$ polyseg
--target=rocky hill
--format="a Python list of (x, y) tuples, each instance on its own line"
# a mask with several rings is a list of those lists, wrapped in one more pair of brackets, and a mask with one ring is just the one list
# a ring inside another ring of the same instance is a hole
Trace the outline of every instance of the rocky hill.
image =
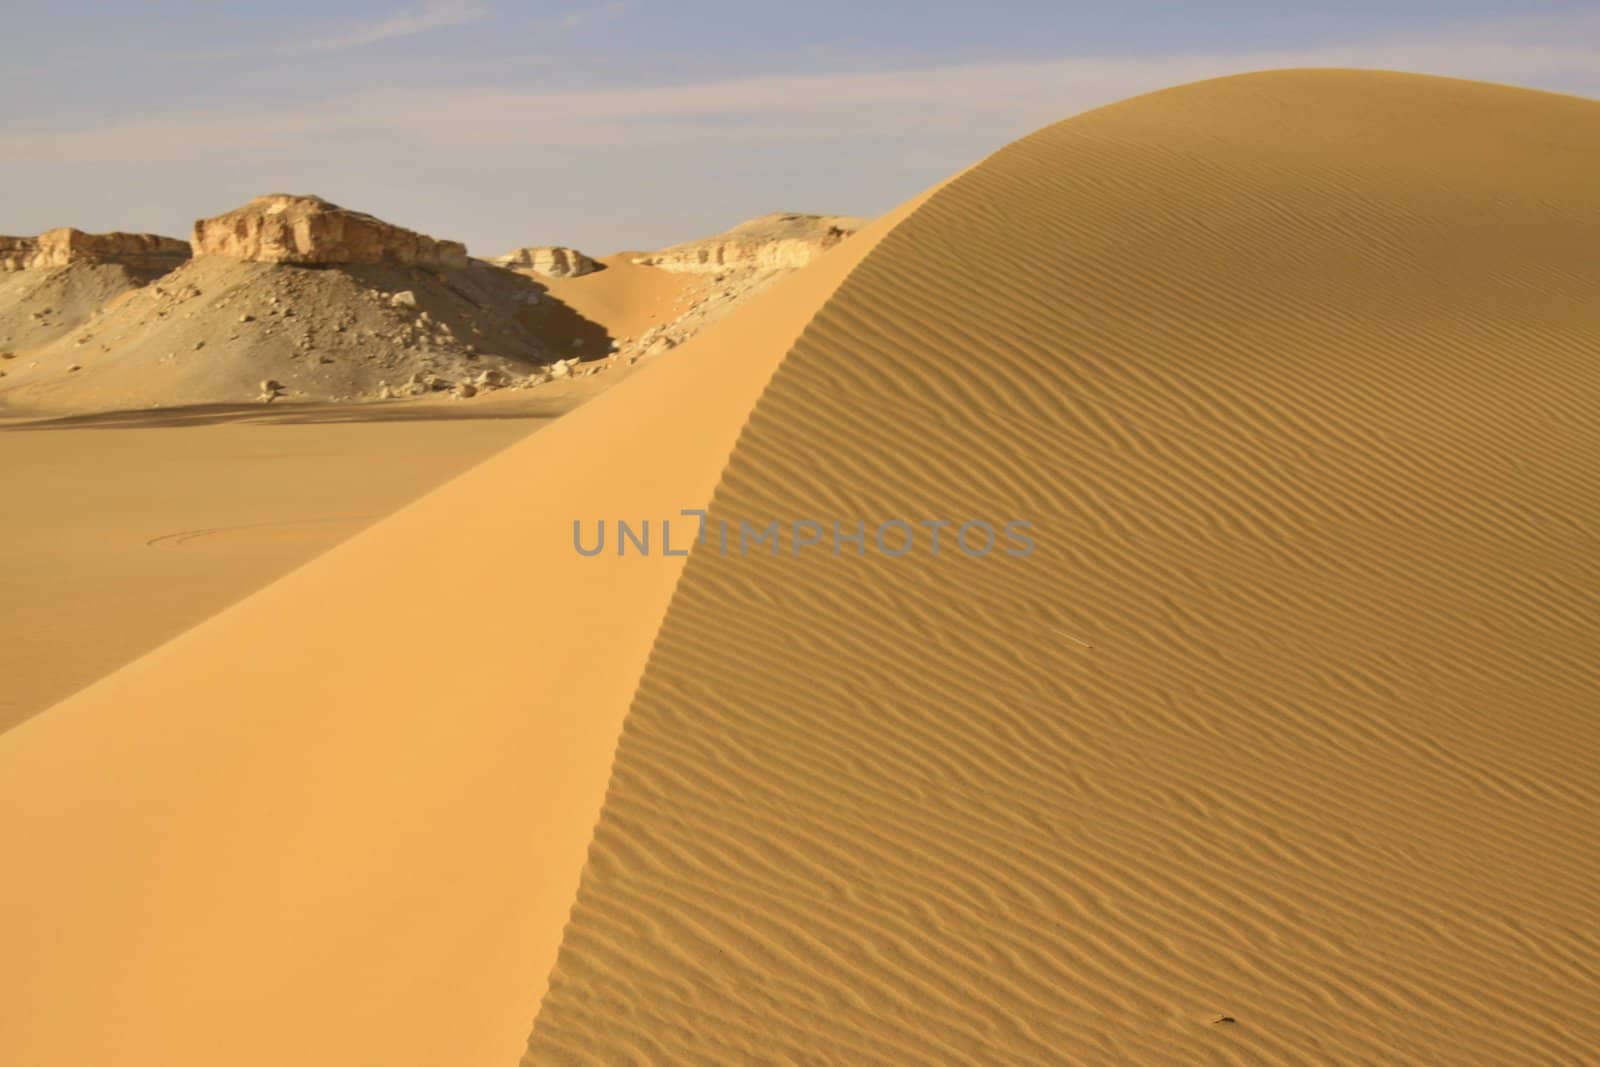
[(852, 217), (778, 213), (752, 219), (712, 237), (683, 243), (635, 257), (635, 262), (672, 271), (715, 273), (732, 270), (761, 271), (797, 269), (804, 266), (860, 229), (868, 220)]
[(272, 195), (194, 225), (193, 259), (153, 284), (135, 290), (58, 339), (6, 363), (0, 402), (21, 410), (96, 410), (285, 399), (301, 401), (379, 399), (447, 390), (459, 395), (539, 380), (569, 368), (543, 338), (554, 329), (563, 339), (583, 335), (585, 325), (549, 299), (534, 279), (467, 258), (461, 244), (438, 240), (308, 196)]
[(150, 234), (118, 233), (93, 234), (69, 228), (58, 228), (33, 237), (0, 236), (0, 377), (9, 370), (9, 360), (21, 352), (45, 345), (78, 328), (107, 304), (181, 265), (190, 255), (188, 242)]
[(310, 195), (271, 194), (194, 224), (191, 242), (140, 234), (88, 234), (64, 228), (32, 238), (0, 238), (0, 407), (13, 413), (103, 410), (214, 403), (379, 400), (445, 392), (465, 398), (490, 390), (631, 365), (679, 346), (775, 280), (809, 263), (856, 231), (861, 219), (781, 213), (751, 220), (724, 233), (651, 253), (620, 253), (601, 262), (566, 246), (525, 246), (491, 262), (471, 259), (461, 243), (431, 237)]

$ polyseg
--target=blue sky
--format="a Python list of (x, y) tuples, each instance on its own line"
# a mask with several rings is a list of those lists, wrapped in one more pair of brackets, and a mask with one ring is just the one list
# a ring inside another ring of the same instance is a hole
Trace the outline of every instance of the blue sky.
[(710, 232), (775, 209), (876, 215), (1030, 130), (1082, 110), (1166, 85), (1242, 70), (1331, 65), (1420, 70), (1600, 96), (1600, 2), (1300, 3), (1286, 1), (1070, 3), (693, 0), (671, 3), (642, 0), (406, 0), (366, 3), (193, 4), (160, 1), (141, 4), (3, 4), (6, 63), (0, 73), (0, 233), (32, 233), (57, 225), (186, 234), (190, 222), (266, 191), (312, 192), (490, 254), (524, 243), (571, 243), (594, 253), (652, 247)]

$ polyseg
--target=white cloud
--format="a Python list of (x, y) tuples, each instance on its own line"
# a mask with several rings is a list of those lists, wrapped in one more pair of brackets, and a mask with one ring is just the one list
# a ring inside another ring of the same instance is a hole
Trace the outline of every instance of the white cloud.
[(337, 33), (307, 41), (300, 47), (310, 50), (338, 50), (368, 46), (385, 40), (424, 33), (432, 30), (469, 24), (482, 20), (490, 13), (487, 5), (469, 0), (429, 0), (414, 8), (401, 10), (365, 23), (348, 27)]
[[(439, 29), (469, 25), (485, 20), (491, 13), (490, 5), (474, 0), (428, 0), (417, 7), (406, 9), (320, 37), (315, 37), (287, 49), (295, 51), (326, 51), (365, 47), (385, 40), (416, 35)], [(625, 0), (597, 0), (537, 21), (534, 29), (550, 36), (580, 29), (624, 11), (627, 6)]]
[[(415, 84), (353, 91), (308, 104), (264, 102), (257, 108), (155, 113), (76, 124), (0, 120), (0, 157), (30, 160), (13, 181), (28, 192), (7, 199), (12, 232), (33, 232), (67, 219), (83, 225), (86, 206), (104, 214), (103, 228), (133, 225), (180, 231), (194, 215), (228, 207), (227, 198), (279, 187), (317, 191), (437, 233), (466, 239), (473, 248), (498, 246), (507, 219), (528, 218), (529, 233), (601, 247), (642, 247), (690, 237), (697, 220), (720, 227), (736, 220), (734, 203), (751, 215), (778, 205), (861, 214), (882, 210), (1019, 136), (1083, 110), (1175, 84), (1243, 71), (1311, 66), (1406, 70), (1512, 83), (1600, 98), (1600, 19), (1467, 26), (1431, 35), (1318, 48), (1066, 58), (844, 73), (801, 73), (608, 87), (431, 87)], [(138, 188), (93, 179), (94, 174), (143, 175)], [(582, 11), (605, 13), (609, 5), (589, 4)]]
[(554, 16), (544, 20), (543, 28), (549, 31), (566, 31), (579, 29), (620, 14), (628, 8), (627, 0), (603, 0)]
[(678, 143), (789, 140), (813, 138), (1012, 137), (1088, 108), (1177, 83), (1243, 71), (1308, 66), (1344, 66), (1415, 71), (1547, 87), (1600, 96), (1600, 43), (1506, 44), (1458, 39), (1229, 54), (1181, 54), (947, 66), (887, 72), (769, 76), (682, 84), (590, 89), (394, 88), (356, 92), (309, 106), (248, 114), (199, 111), (151, 115), (78, 128), (0, 130), (0, 155), (79, 162), (178, 159), (188, 154), (225, 152), (268, 159), (310, 151), (369, 152), (376, 146), (404, 152), (457, 148), (537, 149), (564, 146), (648, 146)]

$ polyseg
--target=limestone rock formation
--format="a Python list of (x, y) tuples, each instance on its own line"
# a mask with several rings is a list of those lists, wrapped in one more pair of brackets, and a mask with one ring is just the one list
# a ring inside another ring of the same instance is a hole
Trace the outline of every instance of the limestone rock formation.
[(491, 260), (496, 264), (511, 269), (530, 270), (553, 277), (576, 277), (595, 272), (602, 267), (594, 259), (575, 249), (561, 246), (530, 246), (516, 249), (509, 253)]
[(309, 195), (270, 194), (256, 198), (233, 212), (195, 222), (191, 244), (195, 255), (223, 256), (240, 260), (299, 265), (388, 264), (439, 270), (463, 270), (469, 263), (464, 245), (457, 242), (438, 240)]
[(718, 235), (677, 245), (635, 258), (633, 262), (672, 271), (711, 273), (732, 269), (769, 270), (795, 269), (802, 267), (864, 226), (867, 220), (853, 217), (779, 213), (750, 220)]
[(118, 264), (143, 271), (165, 271), (177, 267), (189, 258), (189, 244), (180, 240), (157, 235), (115, 232), (93, 235), (73, 228), (56, 228), (35, 237), (0, 237), (0, 271), (42, 270), (82, 263), (105, 263)]
[(0, 271), (8, 272), (29, 269), (38, 253), (38, 243), (36, 238), (0, 235)]
[[(0, 391), (0, 408), (36, 413), (79, 412), (202, 404), (344, 402), (449, 394), (465, 381), (460, 398), (544, 382), (558, 353), (548, 335), (564, 341), (576, 328), (573, 313), (543, 298), (536, 278), (473, 260), (463, 270), (444, 272), (388, 263), (331, 265), (316, 268), (203, 255), (153, 282), (127, 289), (104, 288), (122, 299), (109, 299), (86, 285), (118, 267), (100, 266), (0, 275), (0, 352), (26, 351), (27, 359), (8, 362)], [(56, 287), (27, 298), (21, 307), (41, 318), (7, 311), (8, 288), (70, 275), (78, 290)]]
[(633, 263), (685, 276), (669, 319), (657, 322), (638, 335), (620, 338), (614, 349), (614, 361), (629, 365), (668, 351), (686, 341), (788, 273), (805, 266), (865, 226), (869, 220), (844, 216), (778, 213), (749, 220), (721, 234), (630, 257)]

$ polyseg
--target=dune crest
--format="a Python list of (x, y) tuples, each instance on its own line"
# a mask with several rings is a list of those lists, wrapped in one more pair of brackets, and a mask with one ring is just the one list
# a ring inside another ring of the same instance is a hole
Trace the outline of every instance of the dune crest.
[(8, 1005), (0, 1052), (6, 1067), (66, 1067), (112, 1060), (139, 1067), (498, 1064), (515, 1063), (550, 971), (604, 791), (617, 732), (683, 560), (672, 556), (582, 558), (571, 547), (574, 519), (667, 517), (706, 502), (756, 396), (804, 323), (877, 237), (868, 232), (851, 248), (787, 279), (683, 349), (311, 563), (0, 737), (0, 847), (9, 871), (0, 889), (0, 999)]
[(758, 401), (715, 494), (714, 521), (1031, 519), (1038, 548), (1029, 558), (809, 551), (795, 558), (695, 552), (677, 587), (629, 715), (577, 903), (524, 1064), (562, 1063), (1231, 1063), (1536, 1064), (1585, 1061), (1599, 1045), (1600, 721), (1595, 720), (1599, 495), (1592, 443), (1600, 358), (1600, 103), (1501, 87), (1396, 74), (1316, 70), (1243, 76), (1161, 92), (1075, 118), (1011, 146), (955, 180), (881, 240), (813, 319)]

